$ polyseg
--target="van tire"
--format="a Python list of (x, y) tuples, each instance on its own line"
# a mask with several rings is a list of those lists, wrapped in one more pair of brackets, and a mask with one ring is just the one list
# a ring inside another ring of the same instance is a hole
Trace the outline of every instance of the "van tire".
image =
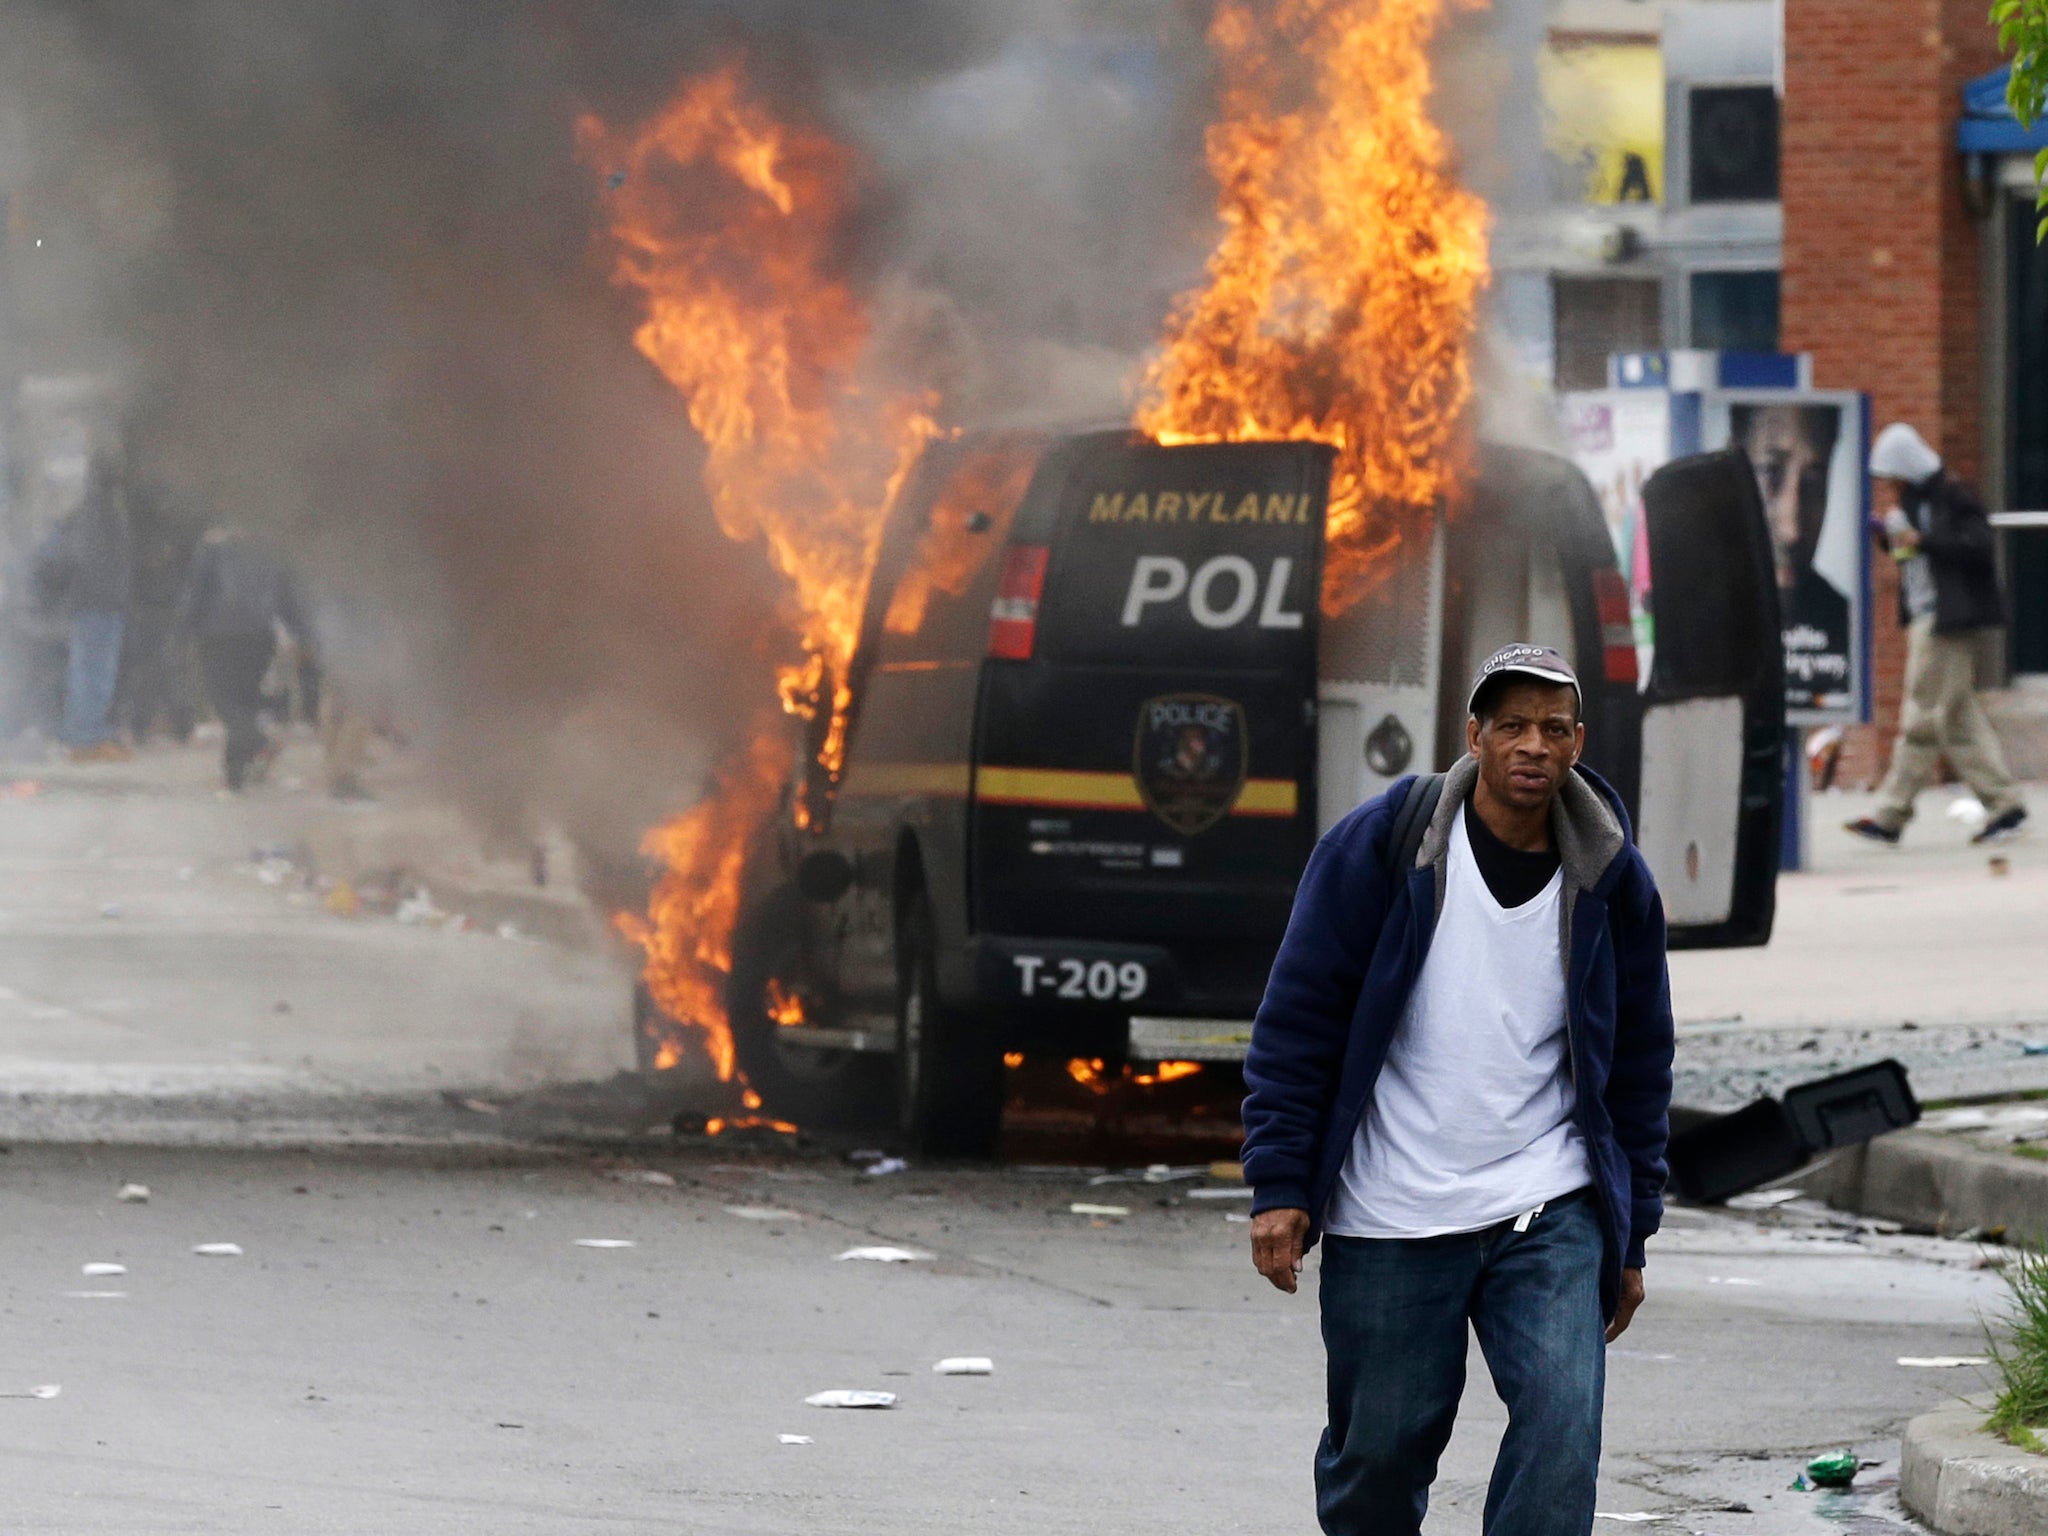
[(766, 996), (770, 981), (794, 982), (803, 991), (805, 905), (796, 891), (787, 888), (766, 898), (745, 918), (735, 936), (726, 1004), (738, 1068), (770, 1113), (811, 1129), (869, 1129), (886, 1123), (892, 1065), (886, 1057), (845, 1051), (807, 1050), (789, 1045), (789, 1032), (767, 1013)]
[(898, 1130), (909, 1148), (925, 1155), (992, 1158), (999, 1142), (1006, 1085), (1001, 1053), (975, 1029), (972, 1018), (940, 1004), (936, 975), (936, 933), (928, 898), (920, 890), (907, 901), (898, 926), (898, 1046), (896, 1054)]

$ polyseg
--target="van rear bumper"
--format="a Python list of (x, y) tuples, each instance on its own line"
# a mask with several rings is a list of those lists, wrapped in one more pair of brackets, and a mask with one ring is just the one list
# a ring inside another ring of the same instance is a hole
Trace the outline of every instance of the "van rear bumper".
[(940, 990), (947, 1003), (986, 1020), (1008, 1050), (1046, 1050), (1138, 1060), (1240, 1060), (1266, 979), (1264, 962), (1219, 968), (1213, 957), (1182, 957), (1175, 946), (980, 934), (969, 940), (954, 966), (941, 965)]

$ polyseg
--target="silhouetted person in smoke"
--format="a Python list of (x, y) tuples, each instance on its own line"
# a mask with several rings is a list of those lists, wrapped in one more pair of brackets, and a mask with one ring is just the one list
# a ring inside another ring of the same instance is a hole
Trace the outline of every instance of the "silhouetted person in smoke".
[(284, 562), (250, 534), (218, 527), (208, 531), (195, 549), (179, 607), (177, 632), (195, 643), (208, 696), (225, 729), (224, 774), (227, 789), (239, 792), (275, 751), (262, 726), (263, 684), (276, 652), (281, 630), (304, 646), (308, 633), (295, 585)]
[(97, 455), (90, 461), (83, 500), (54, 529), (36, 555), (34, 580), (39, 591), (68, 617), (69, 640), (62, 735), (74, 761), (117, 761), (131, 755), (114, 734), (110, 716), (121, 660), (125, 624), (133, 590), (133, 551), (127, 506), (117, 466), (109, 456)]

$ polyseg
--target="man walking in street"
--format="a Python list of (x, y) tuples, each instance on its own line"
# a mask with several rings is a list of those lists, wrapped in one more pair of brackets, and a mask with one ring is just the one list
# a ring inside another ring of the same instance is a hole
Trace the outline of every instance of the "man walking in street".
[(1989, 814), (1973, 842), (1994, 842), (2016, 835), (2028, 815), (1975, 691), (1974, 662), (1978, 632), (2004, 624), (2004, 606), (1996, 575), (1994, 534), (1985, 510), (1970, 488), (1945, 470), (1940, 456), (1910, 425), (1895, 422), (1878, 435), (1868, 462), (1883, 520), (1878, 539), (1899, 563), (1899, 618), (1908, 635), (1904, 696), (1891, 764), (1872, 815), (1847, 823), (1847, 831), (1873, 841), (1895, 846), (1913, 815), (1916, 795), (1931, 783), (1944, 754)]
[(1661, 1223), (1673, 1043), (1662, 905), (1615, 791), (1578, 763), (1585, 737), (1577, 678), (1558, 652), (1522, 643), (1501, 649), (1482, 666), (1469, 696), (1468, 755), (1445, 775), (1402, 780), (1326, 832), (1310, 860), (1256, 1020), (1246, 1066), (1244, 1174), (1253, 1187), (1252, 1259), (1273, 1285), (1292, 1294), (1304, 1252), (1322, 1237), (1321, 1310), (1327, 1357), (1328, 1424), (1315, 1458), (1318, 1515), (1329, 1536), (1416, 1536), (1464, 1386), (1469, 1325), (1510, 1414), (1484, 1507), (1486, 1536), (1584, 1536), (1592, 1529), (1604, 1390), (1604, 1346), (1626, 1328), (1643, 1297), (1644, 1242)]

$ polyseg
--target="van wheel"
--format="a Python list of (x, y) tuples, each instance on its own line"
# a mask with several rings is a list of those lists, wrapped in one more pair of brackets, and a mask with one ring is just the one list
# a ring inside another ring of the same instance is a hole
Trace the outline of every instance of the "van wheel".
[(807, 1127), (853, 1128), (885, 1123), (890, 1084), (890, 1062), (873, 1054), (803, 1046), (798, 1030), (779, 1022), (777, 1015), (794, 1006), (813, 1021), (830, 1022), (834, 1002), (831, 989), (819, 974), (804, 944), (804, 909), (798, 893), (787, 890), (765, 900), (747, 919), (733, 941), (733, 967), (728, 988), (728, 1012), (738, 1066), (769, 1112)]
[(941, 1007), (936, 983), (935, 930), (928, 900), (921, 892), (910, 900), (900, 921), (898, 937), (898, 1002), (897, 1099), (899, 1129), (906, 1144), (921, 1153), (982, 1158), (992, 1156), (998, 1143), (1005, 1092), (1005, 1075), (1000, 1053), (978, 1035), (971, 1018)]

